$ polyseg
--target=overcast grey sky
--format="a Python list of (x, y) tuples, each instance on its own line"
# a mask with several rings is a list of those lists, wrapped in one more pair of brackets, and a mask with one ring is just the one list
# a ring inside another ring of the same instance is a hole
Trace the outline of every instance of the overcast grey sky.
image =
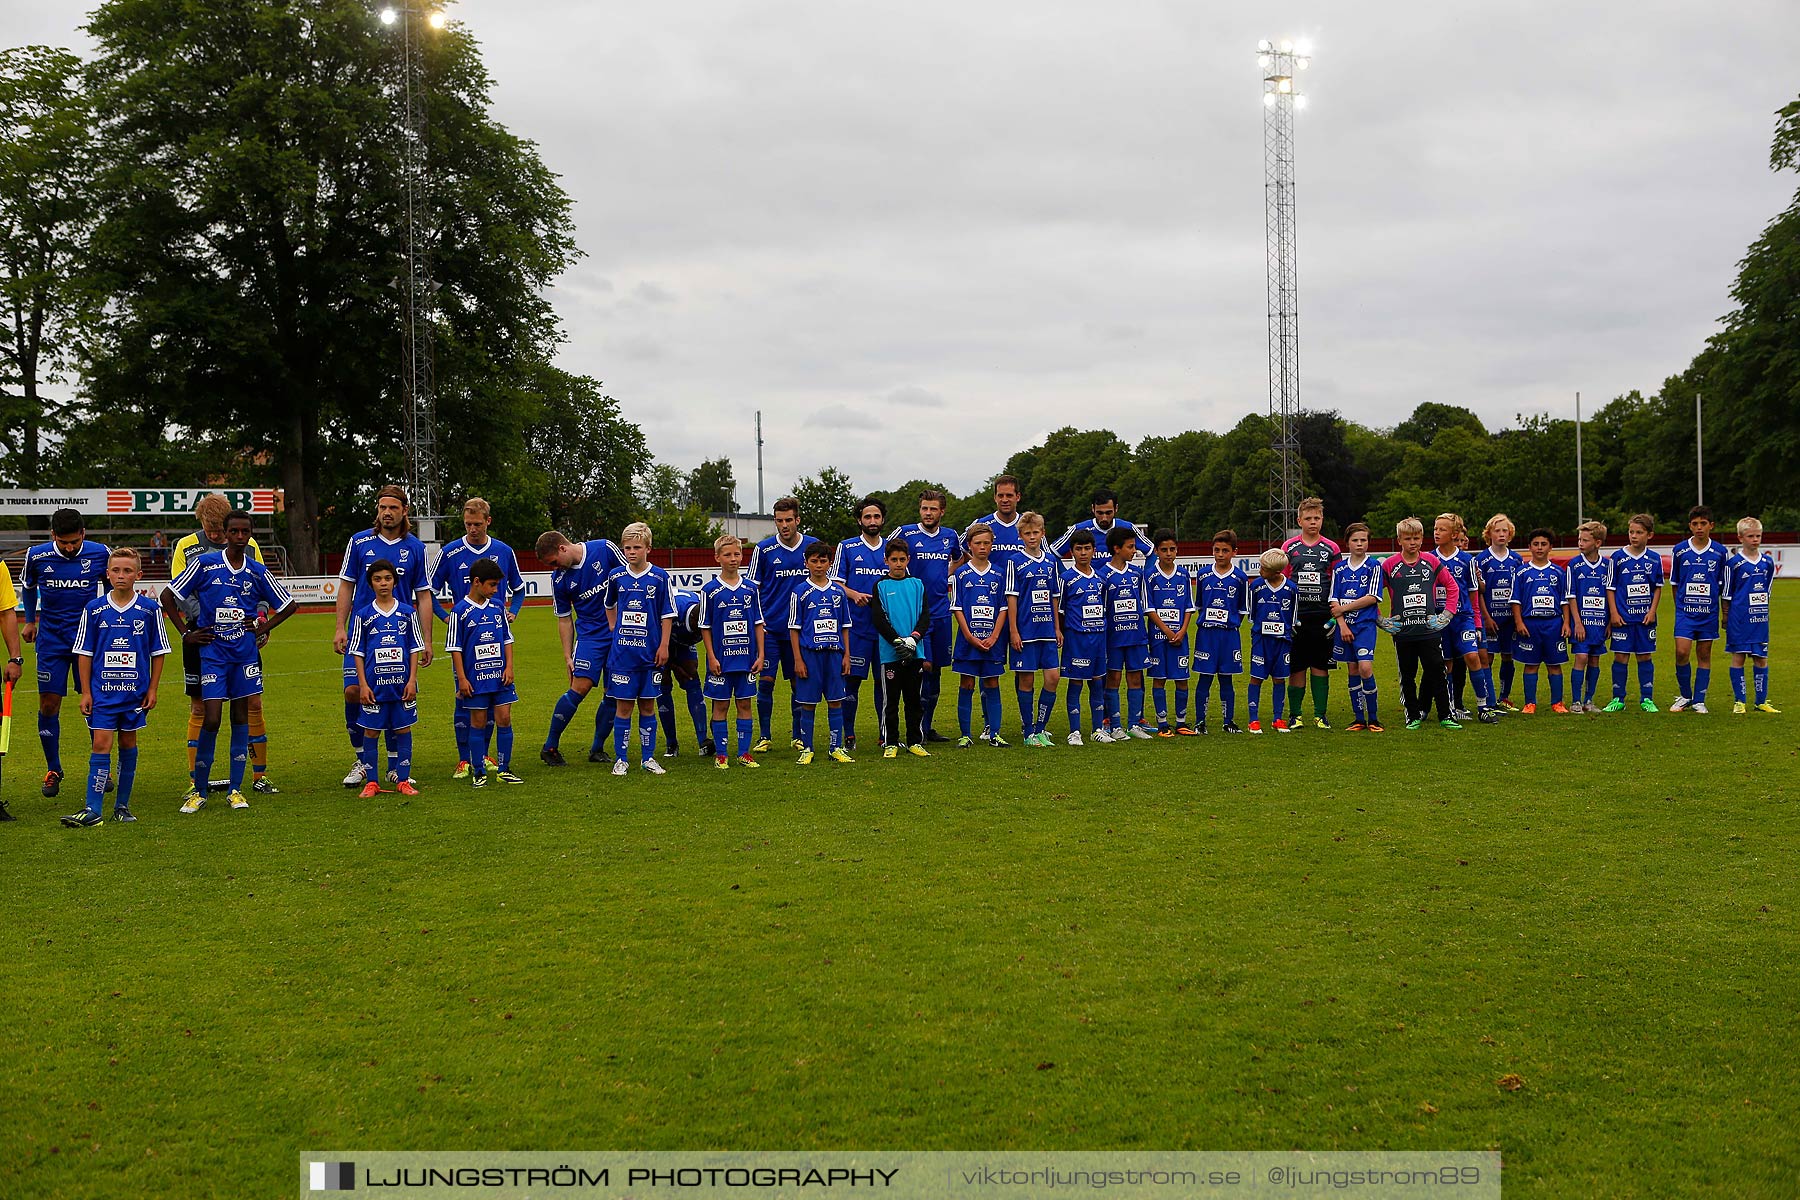
[[(1725, 310), (1737, 259), (1796, 186), (1765, 166), (1774, 110), (1800, 92), (1800, 8), (1790, 0), (1529, 1), (1497, 5), (1176, 3), (1172, 0), (863, 3), (859, 0), (693, 0), (677, 5), (561, 0), (464, 0), (451, 9), (483, 42), (501, 121), (538, 144), (571, 193), (584, 259), (555, 292), (569, 335), (563, 365), (602, 378), (661, 459), (685, 467), (729, 453), (745, 508), (756, 503), (751, 411), (763, 410), (769, 499), (828, 463), (870, 488), (925, 474), (967, 491), (1056, 426), (1109, 427), (1125, 437), (1227, 426), (1267, 405), (1259, 37), (1308, 36), (1317, 48), (1298, 134), (1302, 372), (1304, 402), (1374, 425), (1393, 424), (1424, 399), (1467, 404), (1491, 424), (1659, 383), (1689, 360)], [(74, 42), (86, 2), (3, 0), (6, 42)]]

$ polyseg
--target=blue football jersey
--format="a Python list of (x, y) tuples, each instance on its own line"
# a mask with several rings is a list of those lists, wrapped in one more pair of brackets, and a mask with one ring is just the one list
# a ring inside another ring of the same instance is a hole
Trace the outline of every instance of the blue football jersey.
[(80, 550), (73, 556), (64, 556), (51, 541), (28, 548), (19, 580), (18, 590), (23, 606), (25, 621), (40, 623), (40, 637), (45, 637), (53, 644), (72, 645), (87, 605), (107, 592), (106, 570), (109, 554), (108, 548), (96, 542), (84, 541)]
[(1601, 640), (1610, 626), (1606, 602), (1607, 581), (1609, 570), (1608, 560), (1602, 556), (1591, 560), (1578, 554), (1567, 563), (1569, 593), (1581, 621), (1586, 640), (1592, 642)]
[(701, 603), (699, 594), (693, 590), (676, 588), (672, 594), (674, 613), (671, 634), (672, 653), (678, 649), (684, 655), (703, 640), (700, 625)]
[(244, 625), (246, 618), (254, 618), (263, 602), (278, 612), (295, 603), (280, 582), (260, 563), (246, 555), (240, 568), (233, 570), (222, 551), (212, 551), (190, 559), (182, 574), (168, 586), (178, 600), (193, 601), (198, 606), (192, 627), (213, 630), (214, 640), (201, 649), (208, 659), (217, 663), (246, 663), (255, 661), (258, 653), (254, 633)]
[(1719, 620), (1724, 568), (1729, 551), (1718, 541), (1710, 540), (1705, 548), (1696, 548), (1690, 538), (1678, 544), (1673, 551), (1670, 576), (1676, 611), (1679, 616), (1710, 623), (1716, 626)]
[(764, 623), (758, 590), (753, 582), (742, 578), (736, 584), (728, 585), (715, 576), (702, 586), (699, 619), (700, 628), (710, 632), (713, 649), (722, 673), (748, 672), (759, 656), (761, 636), (758, 630)]
[[(1370, 595), (1381, 599), (1383, 578), (1378, 560), (1371, 555), (1365, 555), (1361, 564), (1353, 564), (1347, 556), (1334, 570), (1329, 599), (1339, 603), (1350, 603)], [(1363, 607), (1348, 614), (1344, 619), (1354, 632), (1377, 623), (1380, 604)]]
[(1525, 561), (1523, 557), (1509, 548), (1498, 556), (1491, 547), (1474, 555), (1474, 564), (1481, 577), (1481, 590), (1490, 609), (1490, 617), (1498, 625), (1503, 626), (1509, 618), (1514, 576)]
[(354, 612), (348, 653), (362, 660), (364, 676), (378, 704), (402, 702), (406, 683), (412, 671), (414, 658), (424, 647), (422, 630), (415, 608), (394, 600), (393, 609), (384, 612), (373, 602)]
[(793, 546), (785, 545), (774, 535), (763, 538), (753, 549), (744, 573), (758, 588), (766, 626), (771, 631), (785, 631), (788, 627), (792, 595), (807, 582), (806, 548), (819, 540), (804, 533)]
[(1003, 573), (1012, 562), (1023, 553), (1022, 542), (1018, 527), (1020, 513), (1016, 510), (1011, 524), (1002, 523), (997, 511), (979, 519), (993, 531), (993, 543), (990, 559)]
[(96, 705), (116, 708), (140, 703), (150, 687), (153, 659), (171, 652), (161, 609), (147, 597), (136, 596), (122, 608), (115, 605), (109, 595), (90, 601), (83, 612), (73, 644), (73, 654), (91, 658), (91, 686)]
[(1252, 634), (1266, 638), (1293, 639), (1298, 601), (1298, 588), (1290, 579), (1284, 577), (1280, 585), (1273, 585), (1259, 576), (1249, 586), (1249, 609)]
[(1753, 560), (1738, 549), (1726, 559), (1723, 581), (1728, 644), (1735, 645), (1766, 643), (1770, 636), (1770, 598), (1776, 567), (1774, 558), (1765, 552)]
[(431, 573), (430, 586), (436, 598), (453, 605), (468, 595), (472, 566), (481, 559), (493, 559), (501, 570), (501, 578), (493, 600), (503, 608), (510, 608), (516, 614), (523, 605), (525, 586), (514, 551), (504, 542), (491, 537), (479, 547), (470, 544), (466, 536), (445, 544)]
[(1143, 569), (1133, 562), (1120, 569), (1109, 565), (1103, 573), (1106, 581), (1106, 599), (1109, 615), (1107, 632), (1109, 648), (1147, 644), (1148, 640), (1145, 612), (1147, 608), (1147, 587)]
[[(1187, 567), (1178, 564), (1170, 574), (1164, 574), (1159, 565), (1151, 565), (1146, 572), (1149, 611), (1155, 613), (1172, 632), (1181, 633), (1184, 621), (1195, 608), (1194, 580)], [(1166, 639), (1160, 630), (1153, 630), (1153, 637)]]
[(1017, 631), (1021, 642), (1055, 641), (1064, 568), (1053, 556), (1043, 553), (1033, 558), (1021, 549), (1014, 554), (1006, 568), (1006, 595), (1017, 598)]
[(578, 639), (603, 646), (611, 645), (612, 633), (605, 611), (607, 586), (614, 574), (625, 572), (626, 564), (622, 551), (612, 540), (592, 539), (582, 544), (583, 558), (576, 566), (556, 569), (552, 577), (552, 593), (555, 615), (572, 618)]
[[(1515, 573), (1512, 603), (1528, 624), (1546, 624), (1554, 622), (1560, 627), (1560, 620), (1569, 597), (1569, 585), (1567, 571), (1552, 561), (1540, 567), (1528, 561)], [(1497, 621), (1501, 614), (1495, 614)]]
[(900, 527), (896, 536), (905, 541), (910, 550), (909, 573), (925, 585), (928, 610), (933, 620), (950, 619), (949, 585), (954, 562), (964, 556), (960, 534), (941, 525), (929, 532), (916, 522)]
[(629, 568), (611, 575), (605, 594), (605, 608), (614, 616), (613, 641), (608, 660), (608, 671), (627, 672), (654, 666), (657, 652), (662, 645), (664, 619), (673, 620), (675, 611), (670, 578), (661, 567), (647, 564), (641, 573), (633, 573)]
[(979, 570), (971, 563), (960, 567), (951, 580), (950, 602), (954, 611), (960, 612), (974, 637), (985, 639), (994, 632), (1006, 610), (1006, 585), (1004, 572), (990, 563), (985, 571)]
[[(1475, 593), (1480, 587), (1483, 577), (1475, 565), (1474, 556), (1458, 548), (1448, 552), (1438, 550), (1433, 552), (1455, 582), (1459, 592), (1458, 612), (1473, 618), (1475, 610)], [(1510, 608), (1504, 608), (1499, 612), (1492, 614), (1493, 619), (1498, 622), (1510, 621)]]
[(368, 569), (374, 562), (385, 559), (395, 567), (397, 578), (394, 595), (404, 601), (412, 599), (419, 590), (429, 591), (431, 586), (423, 543), (410, 532), (390, 541), (372, 528), (353, 535), (349, 540), (344, 553), (339, 579), (353, 585), (351, 608), (355, 613), (375, 601), (375, 594), (368, 581)]
[(802, 649), (843, 651), (846, 646), (846, 637), (852, 625), (851, 604), (841, 585), (833, 582), (821, 587), (806, 579), (789, 599), (788, 629), (798, 631)]
[(1108, 630), (1107, 581), (1092, 570), (1084, 573), (1070, 566), (1063, 571), (1060, 609), (1065, 633), (1103, 634)]
[(1608, 590), (1614, 594), (1614, 604), (1626, 622), (1640, 622), (1656, 603), (1657, 593), (1665, 578), (1660, 554), (1647, 548), (1640, 554), (1633, 554), (1627, 548), (1616, 551), (1609, 559)]
[(1051, 546), (1051, 551), (1058, 556), (1072, 559), (1072, 537), (1076, 531), (1085, 529), (1093, 533), (1095, 541), (1095, 569), (1111, 561), (1106, 539), (1111, 527), (1121, 528), (1133, 535), (1135, 547), (1138, 553), (1149, 556), (1154, 554), (1154, 546), (1135, 524), (1118, 517), (1108, 529), (1102, 529), (1094, 519), (1090, 518), (1073, 524)]
[[(843, 541), (838, 546), (829, 577), (842, 582), (851, 590), (872, 595), (876, 583), (887, 574), (885, 559), (885, 541), (880, 540), (872, 547), (860, 535)], [(872, 623), (864, 631), (872, 633)]]
[(1235, 565), (1222, 576), (1214, 565), (1198, 572), (1197, 579), (1199, 621), (1203, 627), (1216, 629), (1237, 628), (1247, 613), (1249, 577)]
[(477, 694), (501, 690), (506, 664), (505, 647), (513, 642), (511, 625), (497, 595), (490, 601), (478, 604), (465, 597), (456, 602), (446, 623), (445, 651), (461, 653), (464, 673)]

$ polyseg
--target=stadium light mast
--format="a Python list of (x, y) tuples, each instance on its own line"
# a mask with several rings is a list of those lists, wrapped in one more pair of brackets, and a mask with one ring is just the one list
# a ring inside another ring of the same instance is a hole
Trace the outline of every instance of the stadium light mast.
[(435, 411), (435, 343), (433, 313), (436, 292), (431, 263), (432, 230), (428, 193), (428, 120), (424, 38), (448, 26), (447, 13), (429, 5), (402, 3), (381, 8), (378, 15), (383, 27), (398, 29), (401, 41), (402, 167), (405, 189), (404, 237), (407, 270), (403, 284), (402, 366), (403, 436), (406, 459), (406, 488), (421, 540), (429, 544), (437, 542), (439, 456), (437, 450)]
[(1285, 38), (1258, 42), (1257, 61), (1263, 75), (1267, 322), (1270, 420), (1273, 426), (1271, 445), (1275, 460), (1271, 468), (1266, 526), (1272, 541), (1296, 531), (1301, 462), (1296, 429), (1300, 403), (1295, 185), (1294, 113), (1307, 105), (1297, 85), (1297, 73), (1310, 65), (1311, 46)]

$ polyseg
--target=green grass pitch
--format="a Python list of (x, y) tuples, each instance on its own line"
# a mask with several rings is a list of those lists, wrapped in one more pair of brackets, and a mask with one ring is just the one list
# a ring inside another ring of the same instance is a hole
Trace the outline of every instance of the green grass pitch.
[[(185, 708), (175, 673), (145, 739), (135, 825), (65, 831), (54, 817), (78, 807), (85, 737), (73, 710), (63, 723), (71, 781), (56, 801), (38, 798), (31, 694), (21, 689), (4, 790), (21, 822), (0, 827), (6, 920), (0, 1195), (287, 1195), (300, 1149), (1055, 1148), (1502, 1150), (1509, 1196), (1791, 1195), (1800, 1167), (1795, 1133), (1800, 797), (1795, 716), (1731, 716), (1726, 662), (1716, 663), (1710, 716), (1512, 717), (1499, 727), (1402, 732), (1387, 640), (1378, 660), (1388, 733), (1190, 739), (1048, 750), (978, 748), (886, 762), (865, 748), (854, 765), (798, 767), (784, 748), (755, 773), (683, 758), (664, 780), (581, 763), (596, 708), (590, 699), (564, 743), (574, 765), (552, 773), (535, 758), (561, 680), (552, 616), (536, 608), (520, 621), (519, 788), (452, 784), (447, 663), (427, 671), (417, 760), (424, 795), (360, 800), (338, 783), (349, 762), (328, 616), (300, 616), (279, 631), (267, 657), (274, 797), (179, 816)], [(1774, 700), (1800, 713), (1800, 584), (1777, 588)], [(1666, 611), (1658, 698), (1675, 694)], [(1332, 712), (1348, 719), (1341, 673)]]

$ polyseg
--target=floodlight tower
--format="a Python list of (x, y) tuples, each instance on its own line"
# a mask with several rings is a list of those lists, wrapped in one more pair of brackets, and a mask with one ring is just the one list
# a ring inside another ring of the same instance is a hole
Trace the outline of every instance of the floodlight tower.
[(1259, 41), (1257, 61), (1263, 76), (1265, 189), (1266, 272), (1269, 397), (1274, 462), (1271, 469), (1266, 525), (1272, 541), (1297, 529), (1296, 509), (1302, 461), (1296, 431), (1300, 402), (1294, 128), (1294, 113), (1305, 108), (1305, 98), (1296, 85), (1297, 73), (1310, 65), (1311, 49), (1307, 42), (1284, 39)]
[(403, 302), (402, 353), (403, 437), (406, 459), (406, 488), (422, 542), (435, 543), (439, 509), (435, 406), (435, 342), (432, 309), (436, 295), (431, 263), (431, 210), (428, 202), (427, 93), (423, 38), (448, 26), (448, 14), (428, 5), (405, 3), (382, 7), (378, 17), (385, 27), (398, 29), (401, 41), (402, 169), (405, 191), (404, 239), (407, 268), (402, 284)]

